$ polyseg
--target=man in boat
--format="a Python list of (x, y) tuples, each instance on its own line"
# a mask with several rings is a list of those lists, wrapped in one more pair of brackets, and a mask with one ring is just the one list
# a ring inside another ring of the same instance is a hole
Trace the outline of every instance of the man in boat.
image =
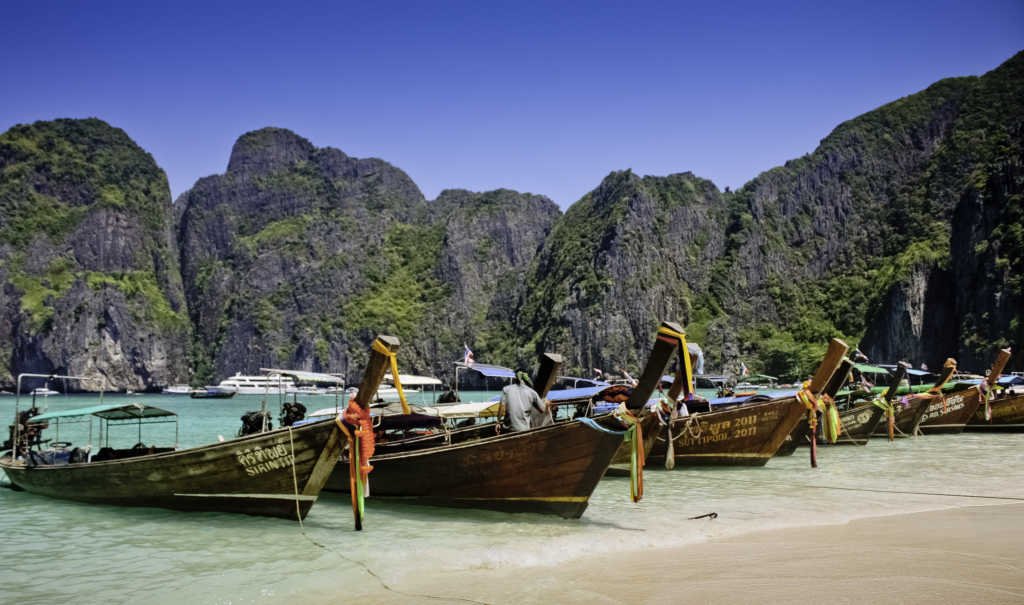
[(532, 381), (524, 370), (517, 370), (514, 377), (509, 385), (503, 388), (501, 396), (501, 406), (504, 410), (506, 421), (511, 431), (522, 431), (537, 427), (544, 426), (551, 423), (551, 416), (549, 412), (549, 403), (542, 401), (538, 394), (530, 385)]

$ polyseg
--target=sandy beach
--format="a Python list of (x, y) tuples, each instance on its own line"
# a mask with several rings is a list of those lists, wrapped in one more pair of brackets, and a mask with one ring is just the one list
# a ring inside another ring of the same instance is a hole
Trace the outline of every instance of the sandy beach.
[[(385, 591), (372, 577), (356, 593), (375, 603), (441, 602), (462, 603), (824, 603), (1022, 603), (1024, 594), (1024, 504), (969, 507), (856, 520), (847, 524), (765, 531), (669, 549), (572, 561), (557, 567), (509, 567), (445, 573), (407, 579)], [(313, 599), (337, 602), (337, 596), (307, 595)], [(716, 523), (722, 520), (697, 520), (693, 523)]]

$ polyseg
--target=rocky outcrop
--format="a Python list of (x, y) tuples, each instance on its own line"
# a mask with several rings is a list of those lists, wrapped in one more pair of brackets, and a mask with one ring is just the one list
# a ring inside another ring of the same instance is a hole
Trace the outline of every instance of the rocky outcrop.
[(405, 173), (381, 160), (351, 158), (337, 149), (316, 147), (290, 131), (270, 128), (243, 135), (235, 145), (225, 174), (202, 179), (179, 199), (181, 264), (195, 329), (200, 375), (216, 380), (237, 371), (252, 372), (261, 367), (283, 367), (341, 373), (358, 380), (372, 338), (385, 331), (403, 340), (401, 363), (404, 371), (445, 374), (449, 362), (461, 355), (463, 342), (471, 342), (485, 355), (491, 353), (486, 334), (493, 334), (496, 347), (511, 340), (507, 332), (495, 328), (511, 314), (523, 283), (522, 277), (559, 211), (549, 199), (507, 191), (480, 193), (447, 191), (429, 205)]
[(515, 330), (512, 322), (520, 302), (531, 289), (527, 279), (527, 272), (560, 214), (556, 204), (546, 197), (505, 190), (477, 193), (461, 190), (446, 190), (430, 205), (433, 224), (443, 226), (443, 236), (436, 278), (450, 290), (450, 299), (436, 325), (447, 338), (440, 348), (459, 352), (461, 344), (470, 342), (479, 360), (513, 360), (519, 354), (515, 347)]
[(11, 352), (0, 364), (0, 382), (8, 386), (23, 372), (103, 376), (109, 388), (145, 389), (189, 379), (189, 328), (172, 229), (171, 205), (167, 178), (148, 153), (137, 146), (123, 131), (96, 119), (44, 122), (14, 127), (0, 137), (0, 349)]
[[(409, 312), (423, 313), (421, 293), (406, 290), (396, 283), (396, 264), (401, 264), (404, 248), (413, 242), (429, 246), (430, 236), (415, 236), (405, 229), (410, 221), (423, 215), (427, 202), (406, 174), (382, 160), (352, 158), (333, 148), (318, 148), (288, 130), (268, 128), (243, 135), (234, 145), (226, 174), (203, 178), (178, 200), (182, 273), (195, 331), (199, 374), (210, 379), (271, 366), (345, 373), (361, 369), (360, 358), (374, 332), (388, 331), (409, 339), (408, 327), (420, 323)], [(393, 289), (401, 300), (385, 301), (383, 291)], [(372, 306), (358, 303), (373, 299)]]
[(711, 305), (712, 268), (724, 250), (723, 224), (727, 209), (721, 194), (712, 184), (689, 173), (660, 177), (641, 177), (627, 171), (609, 174), (599, 187), (572, 206), (556, 224), (537, 261), (529, 280), (531, 286), (517, 319), (518, 331), (525, 340), (528, 359), (543, 349), (565, 354), (570, 368), (589, 373), (591, 368), (636, 370), (648, 351), (652, 334), (661, 318), (673, 318), (691, 324), (698, 333), (706, 329), (707, 314), (698, 314), (696, 306)]

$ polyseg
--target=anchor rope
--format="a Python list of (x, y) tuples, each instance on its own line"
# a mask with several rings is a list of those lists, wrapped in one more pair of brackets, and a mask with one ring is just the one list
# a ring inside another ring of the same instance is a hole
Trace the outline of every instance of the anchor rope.
[(296, 464), (294, 446), (293, 433), (292, 426), (288, 426), (288, 430), (291, 452), (291, 466), (295, 499), (296, 511), (297, 518), (301, 529), (303, 528), (303, 521), (301, 513), (298, 490)]
[(453, 601), (469, 603), (477, 605), (493, 605), (487, 602), (464, 597), (435, 595), (426, 593), (420, 593), (403, 591), (392, 587), (386, 582), (370, 567), (365, 563), (347, 556), (335, 549), (327, 546), (317, 541), (302, 528), (300, 532), (304, 538), (317, 547), (331, 553), (348, 562), (363, 569), (366, 573), (374, 578), (382, 588), (395, 594), (407, 597), (416, 597), (444, 601)]

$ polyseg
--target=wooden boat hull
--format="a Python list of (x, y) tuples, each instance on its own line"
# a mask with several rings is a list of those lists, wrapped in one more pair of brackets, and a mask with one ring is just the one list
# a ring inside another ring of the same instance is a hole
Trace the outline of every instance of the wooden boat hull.
[[(895, 425), (894, 437), (910, 437), (915, 435), (923, 418), (929, 407), (938, 396), (922, 393), (923, 394), (908, 396), (906, 404), (894, 400), (895, 409)], [(888, 423), (884, 418), (877, 426), (871, 436), (876, 438), (883, 437), (888, 438)]]
[(980, 404), (974, 416), (966, 425), (964, 430), (969, 431), (996, 432), (1024, 432), (1024, 393), (1012, 393), (998, 398), (994, 398), (990, 403), (991, 417), (990, 421), (985, 419), (984, 406)]
[[(675, 462), (677, 466), (714, 465), (760, 466), (765, 464), (776, 452), (804, 415), (806, 407), (794, 397), (744, 405), (715, 412), (694, 414), (690, 416), (676, 419), (672, 424), (672, 430)], [(658, 437), (647, 460), (648, 465), (663, 465), (667, 454), (667, 427), (658, 430)]]
[[(817, 437), (818, 444), (823, 446), (842, 445), (854, 445), (861, 446), (866, 445), (870, 438), (884, 418), (884, 410), (870, 402), (867, 402), (839, 412), (840, 423), (843, 430), (835, 443), (831, 443), (823, 437), (819, 426)], [(809, 445), (809, 426), (805, 415), (780, 449), (780, 452), (785, 448), (787, 453), (777, 453), (777, 455), (787, 455), (792, 454), (796, 447)]]
[[(370, 497), (397, 498), (411, 503), (437, 506), (486, 509), (502, 511), (553, 514), (568, 518), (579, 518), (587, 507), (589, 498), (623, 440), (623, 434), (594, 425), (596, 421), (610, 427), (608, 418), (563, 422), (527, 431), (494, 434), (494, 425), (474, 429), (477, 439), (429, 446), (402, 451), (402, 442), (396, 442), (378, 450), (379, 454), (371, 457)], [(325, 490), (349, 492), (348, 463), (335, 467)]]
[(976, 386), (965, 390), (953, 392), (944, 397), (936, 397), (929, 405), (922, 419), (919, 429), (923, 434), (950, 433), (958, 433), (962, 432), (967, 422), (972, 419), (979, 408), (981, 401), (979, 390)]
[(299, 426), (291, 430), (281, 429), (190, 449), (119, 459), (76, 464), (28, 466), (22, 461), (12, 461), (10, 457), (0, 458), (0, 465), (16, 488), (36, 494), (85, 502), (126, 506), (144, 506), (193, 511), (232, 512), (284, 518), (305, 517), (316, 500), (338, 459), (342, 444), (339, 429), (332, 419)]
[[(632, 445), (624, 440), (616, 452), (606, 473), (609, 476), (629, 476), (631, 471)], [(643, 439), (645, 458), (650, 455), (659, 432), (662, 428), (656, 414), (648, 411), (640, 420)]]

